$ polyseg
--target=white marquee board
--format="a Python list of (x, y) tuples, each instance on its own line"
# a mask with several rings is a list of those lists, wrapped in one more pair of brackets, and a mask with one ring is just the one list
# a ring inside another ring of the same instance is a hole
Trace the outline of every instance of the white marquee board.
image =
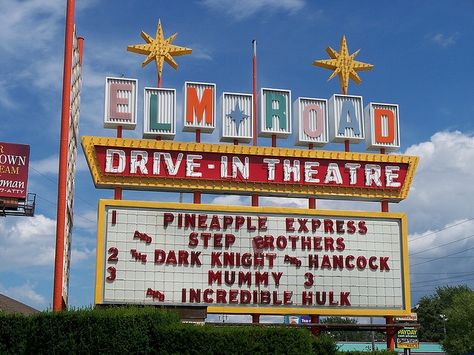
[[(404, 214), (337, 211), (320, 211), (289, 209), (238, 207), (216, 207), (208, 205), (170, 204), (148, 202), (101, 200), (98, 230), (96, 296), (96, 304), (144, 304), (186, 306), (208, 306), (209, 312), (291, 314), (402, 315), (410, 311), (408, 271), (406, 248), (406, 222)], [(209, 235), (208, 246), (203, 242)]]

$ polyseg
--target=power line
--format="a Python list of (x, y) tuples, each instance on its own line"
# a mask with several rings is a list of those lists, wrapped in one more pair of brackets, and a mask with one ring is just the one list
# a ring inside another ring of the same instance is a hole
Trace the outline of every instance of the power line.
[[(446, 259), (460, 259), (473, 258), (473, 256), (471, 255), (468, 255), (464, 256), (451, 256), (443, 257)], [(421, 257), (417, 256), (416, 259), (430, 259), (433, 257)]]
[(468, 222), (474, 220), (474, 217), (473, 217), (471, 218), (470, 218), (452, 225), (436, 230), (422, 235), (416, 238), (411, 239), (409, 242), (413, 242), (426, 237), (440, 232), (451, 228)]
[[(58, 182), (57, 179), (53, 179), (42, 173), (33, 167), (30, 166), (30, 168), (43, 177), (55, 185), (57, 185)], [(75, 193), (75, 194), (74, 198), (79, 200), (92, 207), (95, 208), (95, 206), (93, 205), (88, 201), (82, 198)]]
[(451, 284), (464, 284), (468, 281), (474, 281), (474, 278), (469, 278), (471, 279), (460, 280), (445, 282), (441, 284), (440, 284), (436, 282), (430, 285), (424, 285), (419, 287), (415, 287), (411, 289), (413, 290), (421, 290), (426, 288), (427, 287), (431, 287), (438, 286), (442, 287)]
[(458, 252), (453, 253), (443, 256), (436, 258), (435, 258), (418, 263), (412, 264), (412, 266), (415, 266), (423, 264), (434, 261), (446, 258), (446, 257), (455, 255), (463, 253), (470, 250), (474, 249), (474, 247), (471, 247)]
[[(81, 215), (75, 214), (75, 218), (79, 218), (90, 222), (95, 224), (97, 222), (94, 220), (92, 220), (88, 218)], [(53, 202), (37, 194), (36, 197), (54, 206), (56, 206), (56, 203)]]
[(473, 275), (474, 273), (474, 272), (470, 272), (463, 275), (449, 277), (443, 278), (432, 279), (420, 281), (416, 282), (416, 286), (417, 285), (428, 283), (441, 281), (448, 280), (465, 277), (466, 276)]
[(418, 288), (416, 287), (411, 289), (411, 291), (426, 291), (428, 287), (443, 286), (455, 283), (455, 284), (459, 284), (461, 281), (463, 284), (467, 282), (468, 281), (474, 281), (474, 278), (470, 278), (472, 279), (461, 280), (457, 281), (447, 282), (442, 285), (435, 284), (431, 285), (426, 285)]
[(474, 235), (470, 235), (470, 236), (457, 240), (453, 241), (443, 244), (426, 249), (423, 250), (418, 252), (408, 254), (411, 256), (427, 252), (427, 251), (435, 249), (441, 247), (456, 243), (467, 239), (472, 238), (474, 237)]
[(36, 169), (32, 166), (29, 167), (36, 172), (38, 174), (42, 176), (46, 179), (53, 183), (53, 184), (57, 184), (57, 179), (53, 179), (47, 176)]
[(51, 201), (47, 199), (42, 197), (41, 195), (37, 194), (36, 193), (36, 198), (41, 199), (39, 200), (44, 200), (44, 201), (49, 203), (50, 204), (54, 206), (56, 206), (56, 203)]
[[(411, 275), (427, 274), (432, 275), (438, 275), (441, 273), (439, 272), (410, 272)], [(451, 275), (466, 274), (471, 272), (443, 272), (444, 275)]]

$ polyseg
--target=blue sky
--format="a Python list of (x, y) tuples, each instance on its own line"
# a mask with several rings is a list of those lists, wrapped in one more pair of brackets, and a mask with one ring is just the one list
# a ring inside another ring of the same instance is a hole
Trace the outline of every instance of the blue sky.
[[(363, 96), (365, 101), (396, 103), (400, 105), (401, 153), (420, 156), (420, 164), (409, 198), (398, 205), (391, 204), (389, 209), (408, 213), (410, 240), (412, 292), (413, 305), (423, 295), (432, 293), (436, 286), (464, 283), (474, 288), (474, 206), (474, 171), (470, 167), (474, 157), (474, 73), (471, 62), (474, 52), (474, 2), (466, 0), (457, 1), (455, 6), (442, 6), (432, 1), (324, 2), (288, 0), (123, 1), (76, 0), (76, 21), (78, 34), (85, 37), (84, 67), (79, 135), (113, 136), (116, 132), (102, 128), (105, 76), (123, 76), (139, 79), (139, 95), (144, 87), (157, 84), (154, 64), (142, 69), (140, 65), (144, 58), (126, 51), (127, 45), (141, 43), (140, 30), (154, 35), (159, 17), (167, 37), (178, 31), (175, 44), (192, 48), (192, 55), (177, 58), (179, 66), (177, 72), (168, 66), (163, 71), (163, 86), (178, 89), (178, 111), (182, 101), (181, 90), (185, 80), (217, 83), (217, 91), (251, 92), (251, 39), (258, 40), (258, 86), (292, 90), (293, 99), (300, 96), (327, 98), (340, 91), (338, 80), (326, 81), (331, 72), (310, 65), (314, 60), (327, 58), (326, 46), (338, 49), (342, 34), (346, 35), (350, 53), (362, 48), (356, 59), (376, 65), (373, 71), (361, 73), (362, 85), (349, 84), (349, 93)], [(31, 144), (29, 191), (37, 193), (37, 209), (35, 218), (6, 217), (0, 219), (0, 292), (40, 309), (51, 308), (54, 251), (58, 147), (60, 119), (65, 0), (0, 0), (0, 141)], [(70, 299), (71, 306), (92, 305), (95, 265), (96, 206), (99, 198), (112, 198), (112, 191), (95, 189), (81, 150), (77, 169)], [(379, 204), (321, 201), (317, 207), (378, 210)], [(178, 201), (177, 194), (138, 193), (125, 192), (124, 198)], [(247, 199), (235, 196), (204, 196), (204, 202), (231, 204), (249, 204)], [(307, 200), (267, 198), (264, 204), (307, 207)], [(141, 138), (141, 97), (139, 97), (139, 123), (136, 130), (124, 132), (126, 137)], [(217, 131), (211, 136), (202, 137), (202, 141), (217, 141)], [(180, 133), (178, 140), (193, 140), (193, 135)], [(267, 139), (259, 139), (260, 145), (270, 145)], [(292, 145), (295, 137), (291, 137), (283, 144)], [(365, 147), (361, 144), (351, 149), (363, 151)], [(328, 149), (341, 150), (342, 146), (333, 145)]]

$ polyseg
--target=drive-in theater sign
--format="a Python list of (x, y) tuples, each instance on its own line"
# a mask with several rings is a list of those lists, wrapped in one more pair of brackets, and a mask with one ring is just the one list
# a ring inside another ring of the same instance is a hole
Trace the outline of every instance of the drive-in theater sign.
[[(208, 312), (290, 314), (402, 315), (410, 310), (405, 218), (403, 214), (251, 207), (238, 207), (103, 200), (99, 207), (96, 295), (96, 303), (182, 305), (208, 306)], [(408, 156), (222, 144), (214, 144), (100, 137), (82, 137), (82, 143), (95, 184), (99, 188), (122, 188), (167, 191), (208, 191), (214, 193), (228, 193), (370, 200), (400, 201), (407, 196), (418, 158)], [(398, 146), (398, 115), (386, 113), (399, 111), (396, 105), (383, 105), (397, 110), (378, 109), (376, 104), (370, 104), (362, 117), (361, 101), (341, 95), (331, 98), (329, 107), (339, 106), (340, 110), (306, 110), (307, 114), (291, 117), (289, 104), (281, 105), (287, 109), (276, 114), (271, 104), (276, 98), (261, 90), (269, 102), (262, 110), (261, 126), (281, 136), (288, 135), (293, 118), (310, 122), (296, 124), (300, 138), (318, 126), (320, 135), (326, 134), (327, 142), (363, 138), (365, 130), (369, 131), (368, 147)], [(202, 104), (203, 97), (215, 97), (215, 84), (185, 83), (186, 94), (184, 125), (191, 121), (186, 113), (192, 111), (194, 128), (209, 132), (215, 128), (215, 107)], [(137, 82), (126, 79), (107, 78), (106, 98), (107, 127), (111, 127), (114, 111), (121, 105), (121, 124), (126, 116), (133, 124)], [(161, 130), (175, 128), (175, 106), (162, 104), (160, 93), (168, 97), (170, 89), (146, 88), (145, 93), (145, 120), (154, 121), (147, 115), (146, 106), (156, 100), (152, 117), (162, 122)], [(235, 120), (226, 120), (238, 107), (247, 117), (224, 140), (239, 138), (239, 132), (251, 132), (251, 111), (245, 111), (247, 95), (232, 94), (232, 104), (225, 105), (225, 92), (221, 100), (221, 125), (236, 124)], [(299, 99), (294, 102), (296, 112), (301, 102), (325, 102), (321, 99)], [(373, 126), (380, 119), (378, 137)], [(273, 90), (281, 100), (283, 90)], [(122, 83), (120, 94), (113, 86)], [(393, 142), (385, 139), (393, 133)], [(313, 141), (321, 137), (313, 134)]]
[(171, 142), (148, 140), (117, 139), (96, 137), (83, 137), (83, 147), (92, 160), (91, 170), (97, 187), (113, 187), (118, 185), (130, 188), (143, 189), (206, 190), (210, 192), (229, 191), (236, 193), (250, 193), (255, 192), (286, 196), (290, 195), (328, 197), (348, 197), (360, 199), (383, 199), (398, 201), (406, 197), (413, 175), (415, 158), (390, 154), (380, 159), (374, 154), (332, 152), (328, 151), (259, 147)]
[[(409, 314), (410, 308), (406, 217), (402, 213), (338, 211), (265, 207), (221, 206), (120, 200), (121, 194), (116, 200), (100, 200), (99, 207), (95, 304), (136, 304), (207, 307), (209, 313), (364, 315), (394, 316)], [(95, 186), (101, 188), (255, 195), (398, 202), (407, 197), (418, 159), (410, 156), (379, 154), (400, 148), (399, 107), (395, 104), (370, 102), (364, 109), (362, 96), (334, 95), (330, 98), (300, 97), (293, 101), (291, 90), (261, 88), (257, 106), (256, 94), (222, 92), (218, 103), (215, 83), (184, 82), (182, 127), (184, 131), (196, 132), (196, 142), (173, 142), (177, 129), (176, 89), (145, 86), (143, 93), (143, 139), (121, 138), (122, 129), (134, 129), (137, 121), (138, 83), (136, 79), (106, 78), (104, 127), (117, 129), (117, 137), (82, 137), (82, 144)], [(259, 136), (286, 139), (295, 132), (296, 145), (322, 148), (329, 143), (366, 143), (367, 149), (378, 153), (365, 153), (243, 145), (255, 139), (255, 112), (259, 117)], [(212, 134), (218, 126), (221, 144), (200, 143), (201, 134)], [(153, 38), (146, 37), (148, 44), (128, 47), (141, 54), (146, 54)], [(190, 49), (175, 46), (174, 50), (189, 53)], [(367, 70), (369, 64), (354, 62)], [(160, 79), (162, 62), (157, 61)], [(331, 59), (322, 63), (331, 68)], [(162, 36), (161, 24), (156, 36)]]

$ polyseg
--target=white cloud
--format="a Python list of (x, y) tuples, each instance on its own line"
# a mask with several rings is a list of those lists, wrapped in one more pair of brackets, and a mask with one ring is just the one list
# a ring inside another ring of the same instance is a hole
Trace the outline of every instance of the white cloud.
[(28, 280), (25, 284), (17, 286), (7, 287), (0, 285), (0, 291), (7, 296), (16, 300), (18, 300), (24, 303), (34, 307), (44, 307), (46, 303), (46, 299), (41, 295), (35, 291), (34, 287)]
[[(19, 52), (23, 50), (37, 54), (37, 50), (42, 50), (50, 46), (51, 40), (59, 34), (63, 34), (63, 29), (65, 21), (66, 5), (66, 1), (60, 0), (1, 0), (1, 6), (2, 10), (0, 13), (0, 48), (10, 53)], [(76, 12), (80, 11), (95, 4), (96, 0), (84, 0), (76, 3)]]
[(15, 107), (16, 105), (14, 101), (8, 92), (10, 84), (8, 81), (4, 80), (0, 80), (0, 105), (6, 108), (10, 109)]
[(474, 136), (456, 132), (439, 132), (432, 136), (430, 141), (411, 146), (404, 153), (408, 155), (420, 156), (420, 161), (408, 199), (393, 208), (407, 213), (412, 232), (420, 232), (437, 229), (456, 220), (474, 217), (474, 209), (472, 199), (474, 195), (474, 172), (469, 162), (474, 161)]
[(409, 244), (412, 297), (415, 301), (422, 295), (431, 293), (439, 286), (462, 284), (471, 284), (474, 276), (474, 251), (472, 247), (474, 239), (474, 209), (472, 201), (474, 194), (474, 173), (469, 164), (474, 158), (474, 136), (455, 131), (456, 132), (438, 132), (427, 141), (409, 147), (403, 154), (419, 156), (420, 160), (409, 196), (406, 200), (397, 205), (391, 204), (390, 210), (398, 210), (406, 213), (410, 231)]
[(441, 47), (446, 48), (455, 45), (459, 36), (458, 32), (454, 34), (449, 36), (441, 33), (438, 33), (430, 37), (431, 42)]
[[(104, 88), (105, 84), (105, 78), (110, 73), (103, 71), (98, 70), (87, 62), (91, 61), (90, 59), (84, 63), (83, 70), (83, 76), (82, 89), (86, 89), (85, 88), (93, 90), (95, 89), (100, 90)], [(97, 65), (101, 61), (94, 61), (94, 64)], [(117, 76), (116, 74), (111, 76)], [(100, 100), (101, 102), (104, 100)]]
[(242, 196), (232, 195), (223, 195), (217, 197), (212, 200), (211, 204), (222, 205), (249, 205), (247, 204), (249, 203), (244, 201), (249, 199), (248, 198)]
[[(472, 240), (474, 240), (474, 219), (465, 219), (451, 222), (436, 230), (428, 230), (422, 233), (411, 234), (409, 239), (410, 241), (410, 255), (412, 255), (414, 264), (424, 265), (426, 259), (430, 259), (445, 255), (452, 251), (461, 250), (467, 251), (469, 245), (473, 245)], [(445, 246), (442, 249), (437, 247), (441, 245)]]
[[(352, 210), (375, 211), (380, 209), (379, 204), (372, 202), (356, 201), (334, 200), (316, 199), (316, 205), (317, 209), (321, 209)], [(309, 208), (308, 198), (271, 197), (259, 196), (259, 206), (285, 207), (294, 208)], [(235, 195), (223, 195), (214, 198), (211, 200), (211, 204), (222, 205), (237, 205), (250, 206), (251, 202), (250, 197)]]
[[(2, 0), (2, 10), (0, 14), (0, 48), (10, 53), (17, 52), (25, 49), (29, 51), (43, 49), (51, 40), (55, 36), (59, 29), (60, 19), (64, 17), (65, 13), (65, 2), (61, 0), (31, 0), (27, 1), (13, 0)], [(31, 39), (34, 35), (34, 40)]]
[(452, 222), (437, 230), (429, 230), (424, 233), (410, 235), (409, 239), (409, 243), (411, 286), (415, 301), (419, 296), (432, 293), (438, 287), (447, 285), (452, 286), (459, 284), (465, 284), (472, 285), (472, 281), (474, 277), (474, 251), (473, 247), (474, 235), (474, 220), (462, 220)]
[[(50, 267), (54, 266), (56, 230), (56, 221), (40, 214), (33, 217), (16, 219), (14, 218), (6, 218), (0, 219), (0, 253), (0, 271), (6, 271), (14, 269), (19, 269), (37, 266), (46, 266)], [(77, 237), (74, 233), (72, 244), (72, 259), (74, 259), (74, 263), (93, 257), (95, 250), (90, 247), (89, 243), (81, 241), (81, 237)]]
[(74, 227), (92, 230), (90, 231), (95, 232), (97, 224), (97, 214), (96, 210), (90, 210), (85, 212), (77, 214), (77, 211), (74, 217)]
[[(51, 55), (46, 59), (37, 61), (33, 61), (29, 63), (22, 72), (18, 73), (18, 79), (27, 82), (31, 83), (42, 92), (53, 89), (58, 91), (62, 88), (63, 66), (63, 57), (58, 55)], [(45, 106), (49, 105), (51, 103), (43, 101), (40, 103)]]
[[(26, 82), (39, 89), (60, 89), (62, 82), (62, 76), (63, 50), (66, 2), (62, 0), (1, 0), (0, 25), (0, 61), (3, 69), (1, 73), (11, 83), (8, 88), (0, 84), (0, 104), (5, 107), (11, 106), (4, 91), (13, 89)], [(92, 5), (97, 0), (85, 0), (76, 5), (76, 14), (83, 9)], [(44, 101), (45, 106), (51, 103)]]
[(208, 60), (212, 60), (213, 59), (211, 51), (207, 48), (206, 48), (199, 44), (190, 44), (189, 47), (193, 49), (192, 53), (191, 58), (196, 59)]
[(20, 267), (53, 265), (54, 259), (54, 252), (55, 230), (56, 224), (54, 220), (48, 218), (43, 215), (39, 215), (30, 218), (12, 219), (4, 219), (0, 220), (0, 230), (2, 237), (0, 240), (0, 260), (3, 260), (0, 264), (0, 271)]
[[(43, 174), (58, 174), (58, 155), (53, 155), (43, 159), (32, 161), (29, 165), (37, 172)], [(81, 148), (78, 146), (78, 151), (76, 163), (76, 172), (87, 171), (88, 169), (87, 163), (84, 156), (81, 152)]]
[(33, 168), (38, 172), (44, 174), (57, 174), (58, 172), (58, 156), (56, 155), (52, 155), (52, 156), (42, 159), (30, 162), (30, 166)]
[(243, 0), (239, 1), (227, 0), (203, 0), (202, 4), (213, 10), (221, 12), (238, 20), (242, 20), (250, 17), (262, 11), (269, 11), (273, 12), (280, 11), (291, 14), (296, 13), (301, 10), (305, 5), (305, 0), (281, 0), (277, 1), (271, 0)]
[(73, 267), (75, 266), (82, 261), (90, 259), (91, 261), (94, 260), (95, 255), (97, 250), (93, 249), (84, 249), (80, 250), (75, 248), (73, 248), (71, 252), (71, 266)]
[(259, 203), (263, 206), (283, 207), (304, 208), (308, 208), (308, 199), (297, 198), (275, 197), (261, 197)]

